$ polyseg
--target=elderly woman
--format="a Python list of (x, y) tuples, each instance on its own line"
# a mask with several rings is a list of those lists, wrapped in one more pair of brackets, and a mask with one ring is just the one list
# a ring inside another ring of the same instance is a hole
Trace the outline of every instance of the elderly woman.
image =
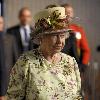
[(35, 20), (35, 32), (31, 35), (34, 37), (38, 37), (40, 41), (40, 46), (38, 49), (30, 51), (22, 55), (17, 62), (13, 68), (11, 74), (10, 81), (7, 94), (8, 98), (8, 100), (81, 100), (82, 98), (80, 94), (80, 91), (81, 83), (79, 70), (76, 62), (74, 58), (60, 52), (64, 46), (65, 42), (65, 38), (69, 37), (68, 36), (67, 27), (65, 26), (68, 26), (68, 22), (66, 17), (65, 14), (65, 8), (61, 7), (55, 7), (51, 8), (45, 9), (44, 10), (36, 14), (34, 18)]

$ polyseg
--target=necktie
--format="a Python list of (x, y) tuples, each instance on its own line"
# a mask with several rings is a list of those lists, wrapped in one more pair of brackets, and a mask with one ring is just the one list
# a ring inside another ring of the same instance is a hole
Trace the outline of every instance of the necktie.
[(29, 39), (27, 34), (27, 30), (28, 29), (24, 28), (24, 34), (25, 38), (23, 39), (25, 39), (24, 52), (27, 51), (28, 51)]
[(29, 42), (29, 38), (28, 37), (26, 28), (24, 28), (24, 32), (25, 38), (25, 43), (28, 43)]

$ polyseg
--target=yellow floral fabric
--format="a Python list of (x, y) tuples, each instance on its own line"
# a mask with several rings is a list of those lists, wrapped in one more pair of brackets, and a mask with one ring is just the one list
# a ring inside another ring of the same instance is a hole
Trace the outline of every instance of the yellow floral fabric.
[(60, 53), (61, 57), (61, 61), (59, 63), (55, 64), (51, 63), (45, 59), (39, 51), (40, 50), (32, 50), (27, 53), (22, 55), (17, 62), (13, 68), (11, 72), (9, 85), (7, 93), (8, 100), (82, 100), (82, 98), (80, 94), (80, 91), (81, 83), (79, 70), (76, 62), (74, 58), (62, 53)]

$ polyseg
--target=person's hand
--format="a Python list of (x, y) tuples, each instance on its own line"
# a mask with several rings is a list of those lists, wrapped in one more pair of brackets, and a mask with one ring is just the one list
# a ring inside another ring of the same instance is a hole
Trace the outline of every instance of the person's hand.
[(6, 100), (5, 96), (0, 96), (0, 100)]

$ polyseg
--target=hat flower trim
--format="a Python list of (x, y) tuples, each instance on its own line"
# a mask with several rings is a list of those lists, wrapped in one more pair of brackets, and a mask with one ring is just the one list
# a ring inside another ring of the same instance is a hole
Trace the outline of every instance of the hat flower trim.
[(59, 30), (63, 29), (67, 27), (69, 23), (68, 24), (67, 15), (65, 19), (59, 19), (59, 15), (60, 17), (61, 13), (58, 13), (58, 10), (56, 10), (49, 16), (38, 20), (38, 21), (35, 25), (35, 35), (37, 35), (46, 31)]

